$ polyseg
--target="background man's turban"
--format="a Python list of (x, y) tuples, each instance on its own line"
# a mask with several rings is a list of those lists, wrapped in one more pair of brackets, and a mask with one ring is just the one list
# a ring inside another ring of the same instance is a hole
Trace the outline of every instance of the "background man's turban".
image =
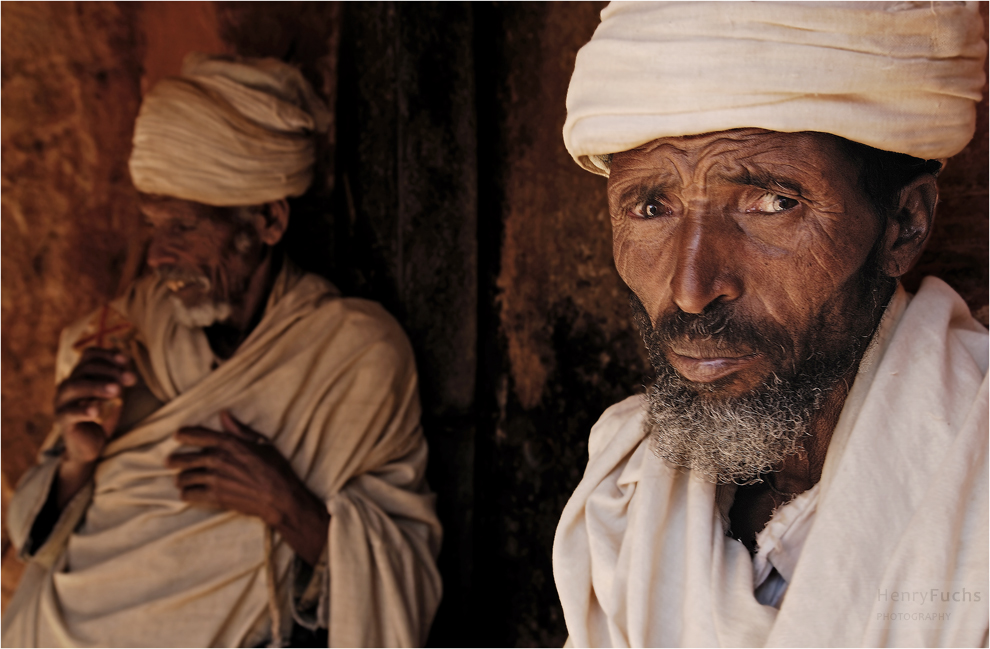
[(984, 81), (982, 65), (987, 50), (976, 2), (680, 2), (662, 3), (614, 2), (602, 12), (602, 21), (591, 41), (579, 51), (567, 98), (567, 117), (563, 132), (567, 150), (584, 169), (608, 175), (607, 154), (629, 150), (658, 138), (754, 127), (783, 132), (814, 131), (830, 133), (874, 147), (927, 159), (945, 158), (961, 151), (975, 132), (975, 109)]
[(303, 194), (311, 183), (315, 152), (314, 133), (326, 131), (330, 119), (328, 111), (298, 69), (275, 59), (237, 59), (190, 54), (184, 62), (181, 76), (162, 80), (145, 96), (136, 123), (129, 169), (137, 190), (220, 206), (252, 205)]

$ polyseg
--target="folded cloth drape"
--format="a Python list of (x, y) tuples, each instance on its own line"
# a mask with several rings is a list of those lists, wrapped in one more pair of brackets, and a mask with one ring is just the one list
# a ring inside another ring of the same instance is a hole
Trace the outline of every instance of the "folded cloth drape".
[(831, 440), (818, 490), (817, 508), (779, 610), (759, 603), (754, 594), (755, 565), (744, 545), (727, 535), (716, 501), (715, 485), (688, 471), (674, 470), (653, 455), (643, 425), (643, 397), (632, 397), (608, 409), (590, 433), (588, 465), (584, 477), (565, 508), (556, 533), (553, 552), (554, 574), (572, 646), (828, 646), (984, 646), (988, 630), (988, 440), (987, 330), (973, 319), (964, 301), (943, 281), (927, 277), (913, 300), (901, 288), (891, 302), (847, 398)]
[(591, 41), (579, 51), (567, 96), (567, 117), (562, 134), (568, 151), (584, 169), (607, 176), (607, 154), (629, 150), (655, 139), (750, 127), (786, 132), (813, 131), (829, 133), (884, 150), (930, 159), (949, 157), (965, 147), (975, 130), (975, 103), (981, 99), (986, 44), (976, 2), (677, 2), (663, 3), (613, 2), (602, 13), (602, 21)]
[[(401, 328), (377, 303), (341, 297), (327, 281), (287, 264), (274, 285), (263, 319), (232, 357), (215, 368), (205, 332), (178, 324), (166, 290), (148, 277), (111, 305), (137, 327), (148, 347), (134, 359), (144, 380), (164, 405), (107, 444), (90, 487), (69, 504), (43, 546), (35, 549), (18, 590), (3, 615), (3, 646), (256, 646), (267, 639), (288, 639), (294, 617), (302, 617), (293, 605), (292, 550), (278, 535), (267, 549), (263, 521), (234, 512), (195, 507), (181, 500), (165, 458), (181, 446), (172, 435), (181, 426), (200, 425), (219, 430), (218, 412), (223, 409), (267, 437), (330, 512), (325, 578), (312, 621), (329, 629), (329, 646), (414, 646), (423, 644), (442, 591), (435, 561), (442, 533), (425, 477), (427, 449), (421, 426), (413, 352)], [(58, 460), (48, 457), (23, 480), (5, 519), (16, 547), (29, 549), (32, 523), (50, 489)], [(80, 330), (72, 326), (63, 337), (56, 374), (63, 379), (79, 359), (71, 344)], [(270, 615), (270, 587), (274, 590), (280, 616)], [(283, 628), (270, 628), (276, 618)]]
[(252, 205), (303, 194), (311, 183), (316, 150), (313, 134), (327, 130), (331, 116), (297, 68), (274, 59), (235, 59), (192, 54), (186, 57), (181, 76), (161, 80), (145, 97), (136, 122), (130, 166), (133, 183), (139, 191), (221, 206)]

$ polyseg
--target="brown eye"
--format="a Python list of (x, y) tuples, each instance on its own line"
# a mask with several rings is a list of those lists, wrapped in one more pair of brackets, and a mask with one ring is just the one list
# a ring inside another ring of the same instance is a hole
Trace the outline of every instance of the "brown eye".
[(647, 220), (670, 215), (671, 209), (661, 201), (656, 199), (652, 199), (638, 204), (633, 208), (629, 210), (629, 215), (635, 218)]
[(778, 213), (791, 209), (799, 204), (797, 200), (768, 192), (762, 196), (753, 206), (745, 211), (749, 212)]
[(670, 211), (664, 204), (657, 202), (648, 202), (641, 205), (637, 210), (643, 219), (651, 219), (662, 216), (668, 215)]

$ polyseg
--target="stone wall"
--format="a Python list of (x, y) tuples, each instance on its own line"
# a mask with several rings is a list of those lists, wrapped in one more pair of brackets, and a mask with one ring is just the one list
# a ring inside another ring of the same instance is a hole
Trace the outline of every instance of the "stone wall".
[[(134, 277), (140, 258), (140, 224), (126, 167), (132, 124), (139, 105), (140, 44), (134, 33), (135, 9), (112, 3), (3, 3), (2, 10), (2, 233), (2, 466), (4, 511), (12, 486), (30, 464), (51, 423), (54, 346), (61, 328), (115, 293), (125, 277)], [(8, 563), (9, 547), (4, 530), (3, 602), (18, 568)]]
[[(296, 63), (336, 110), (336, 128), (322, 145), (316, 188), (294, 211), (289, 243), (297, 260), (337, 282), (347, 293), (379, 300), (403, 323), (414, 346), (422, 384), (424, 427), (431, 446), (430, 478), (446, 533), (440, 563), (446, 594), (431, 635), (431, 645), (560, 646), (566, 634), (551, 571), (550, 552), (558, 515), (585, 468), (587, 432), (605, 407), (640, 389), (649, 372), (638, 335), (630, 320), (625, 288), (614, 269), (603, 179), (578, 169), (563, 149), (564, 97), (577, 50), (594, 32), (602, 3), (51, 3), (4, 3), (2, 11), (3, 152), (2, 169), (2, 437), (3, 501), (28, 465), (51, 423), (52, 367), (58, 329), (112, 296), (142, 269), (143, 237), (126, 168), (131, 129), (142, 91), (163, 76), (176, 73), (187, 50), (279, 57)], [(909, 287), (924, 273), (939, 274), (959, 289), (982, 322), (987, 323), (987, 103), (982, 102), (976, 139), (944, 171), (936, 229)], [(3, 604), (20, 572), (4, 533)]]
[(586, 463), (588, 431), (605, 408), (642, 388), (647, 365), (637, 331), (630, 322), (627, 292), (613, 266), (610, 222), (605, 197), (605, 179), (580, 170), (567, 153), (560, 136), (565, 118), (564, 99), (577, 50), (592, 36), (603, 3), (507, 3), (478, 9), (477, 24), (487, 26), (477, 44), (479, 96), (480, 165), (479, 240), (490, 244), (482, 250), (482, 364), (479, 377), (479, 433), (476, 443), (476, 538), (475, 587), (487, 594), (480, 626), (493, 645), (560, 646), (566, 637), (549, 557), (557, 520)]

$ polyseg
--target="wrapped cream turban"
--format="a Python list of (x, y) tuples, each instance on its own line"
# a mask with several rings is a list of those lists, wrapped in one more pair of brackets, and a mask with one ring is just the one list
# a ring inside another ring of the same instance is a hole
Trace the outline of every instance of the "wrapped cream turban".
[(579, 51), (567, 98), (567, 117), (563, 132), (566, 149), (583, 168), (607, 176), (608, 154), (629, 150), (658, 138), (754, 127), (783, 132), (814, 131), (830, 133), (874, 147), (927, 159), (945, 158), (961, 151), (975, 132), (975, 104), (981, 97), (986, 49), (977, 2), (682, 2), (660, 3), (614, 2), (602, 12), (602, 21), (591, 41)]
[(161, 80), (145, 97), (135, 125), (130, 170), (134, 186), (141, 192), (164, 195), (219, 206), (253, 205), (303, 194), (311, 183), (315, 152), (314, 133), (326, 131), (331, 116), (298, 69), (274, 59), (235, 59), (191, 54), (185, 59), (181, 76)]

